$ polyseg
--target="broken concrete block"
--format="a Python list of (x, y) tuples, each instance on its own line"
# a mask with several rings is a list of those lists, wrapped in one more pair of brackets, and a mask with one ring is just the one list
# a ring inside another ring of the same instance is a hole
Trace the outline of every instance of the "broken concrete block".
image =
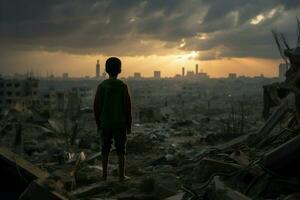
[(76, 185), (80, 187), (81, 186), (85, 185), (89, 185), (93, 183), (95, 183), (102, 179), (102, 167), (98, 166), (83, 165), (76, 173), (75, 175)]
[(175, 195), (167, 198), (163, 200), (182, 200), (185, 193), (179, 193)]
[(71, 192), (70, 195), (75, 197), (78, 198), (86, 197), (94, 195), (98, 193), (100, 193), (106, 190), (108, 186), (104, 183), (98, 183), (88, 186), (80, 188)]
[(248, 139), (250, 135), (243, 135), (241, 136), (240, 136), (229, 141), (221, 144), (220, 145), (216, 145), (215, 148), (217, 148), (219, 150), (225, 150), (229, 148), (234, 148), (234, 147), (239, 145), (244, 142)]
[(208, 158), (204, 158), (199, 162), (198, 166), (195, 167), (192, 174), (193, 174), (193, 177), (192, 178), (198, 181), (206, 181), (212, 174), (217, 173), (231, 173), (241, 169), (243, 168), (240, 165), (236, 164), (223, 162)]
[(209, 188), (205, 195), (205, 198), (203, 199), (212, 200), (250, 200), (252, 199), (248, 197), (238, 191), (234, 190), (229, 187), (221, 180), (219, 176), (215, 176), (217, 177), (214, 177), (210, 184)]
[(235, 152), (231, 153), (229, 157), (236, 161), (239, 164), (243, 166), (248, 166), (250, 163), (249, 159), (247, 155), (241, 151), (233, 151)]
[(300, 198), (300, 193), (294, 193), (296, 194), (292, 194), (284, 198), (284, 200), (299, 200)]
[(265, 174), (256, 179), (255, 184), (252, 184), (251, 187), (248, 187), (247, 195), (255, 199), (261, 198), (266, 199), (276, 199), (281, 196), (282, 197), (286, 195), (293, 194), (299, 192), (300, 184), (296, 182), (294, 178), (278, 178), (271, 175), (265, 173)]
[(290, 110), (288, 106), (285, 104), (281, 104), (268, 119), (265, 124), (261, 127), (257, 133), (257, 137), (254, 142), (253, 145), (259, 144), (263, 138), (267, 137), (271, 132), (274, 128), (279, 122), (288, 112)]
[(142, 181), (139, 188), (141, 193), (149, 195), (152, 195), (158, 198), (159, 199), (163, 199), (172, 196), (176, 194), (176, 192), (172, 190), (173, 188), (169, 186), (170, 187), (166, 187), (162, 182), (158, 182), (156, 179), (149, 177), (142, 180)]
[(277, 148), (273, 150), (266, 155), (264, 159), (264, 166), (268, 169), (272, 171), (277, 174), (285, 176), (291, 176), (293, 177), (300, 174), (299, 170), (300, 166), (299, 160), (300, 154), (300, 136), (298, 136), (294, 138), (283, 144)]
[(39, 180), (35, 180), (29, 185), (27, 189), (23, 192), (19, 198), (19, 200), (39, 200), (43, 199), (44, 200), (66, 200), (68, 199), (64, 197), (57, 193), (53, 191), (51, 191), (42, 184), (41, 183)]

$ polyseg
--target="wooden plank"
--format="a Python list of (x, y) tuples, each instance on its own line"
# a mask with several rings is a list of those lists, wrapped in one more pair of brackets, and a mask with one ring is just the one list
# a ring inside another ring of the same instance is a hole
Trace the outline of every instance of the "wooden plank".
[(268, 119), (265, 124), (261, 127), (257, 133), (257, 137), (254, 142), (254, 144), (259, 144), (257, 143), (261, 142), (261, 139), (267, 137), (278, 123), (280, 122), (289, 110), (289, 107), (285, 104), (281, 104), (273, 113)]
[(57, 193), (53, 191), (51, 191), (42, 184), (41, 185), (40, 180), (36, 180), (32, 182), (28, 187), (21, 195), (18, 200), (57, 200), (66, 200), (68, 199), (64, 197)]
[(265, 156), (264, 161), (264, 166), (268, 169), (278, 174), (286, 176), (295, 176), (300, 174), (299, 170), (300, 164), (299, 165), (300, 149), (300, 135), (299, 135), (271, 151)]
[(20, 156), (14, 153), (6, 148), (2, 147), (0, 147), (0, 160), (4, 162), (10, 167), (14, 168), (18, 167), (16, 168), (21, 171), (23, 173), (31, 177), (33, 178), (31, 179), (46, 179), (49, 175), (47, 172), (43, 171), (29, 162), (24, 159)]

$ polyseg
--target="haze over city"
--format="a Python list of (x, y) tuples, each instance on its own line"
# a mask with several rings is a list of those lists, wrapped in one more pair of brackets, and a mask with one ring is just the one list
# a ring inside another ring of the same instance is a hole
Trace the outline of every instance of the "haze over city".
[[(236, 0), (230, 1), (216, 0), (212, 1), (204, 0), (140, 1), (136, 0), (120, 1), (54, 1), (50, 0), (44, 1), (31, 0), (22, 1), (0, 0), (0, 74), (11, 74), (32, 71), (37, 72), (43, 75), (50, 74), (60, 75), (66, 72), (73, 76), (94, 76), (96, 60), (100, 59), (100, 69), (102, 74), (105, 60), (110, 56), (119, 56), (123, 62), (123, 69), (122, 76), (130, 76), (135, 72), (140, 72), (144, 76), (152, 76), (154, 70), (160, 70), (163, 77), (181, 73), (181, 67), (193, 70), (195, 65), (199, 63), (199, 68), (207, 73), (212, 77), (221, 77), (233, 72), (239, 75), (256, 76), (263, 74), (269, 77), (277, 76), (278, 66), (281, 61), (275, 44), (271, 34), (271, 29), (280, 29), (288, 38), (295, 38), (295, 19), (300, 10), (300, 2), (296, 0), (279, 1), (271, 0)], [(289, 43), (296, 43), (291, 39)]]
[(268, 200), (289, 200), (300, 199), (300, 25), (300, 0), (0, 0), (0, 200), (105, 200), (249, 200), (253, 199)]

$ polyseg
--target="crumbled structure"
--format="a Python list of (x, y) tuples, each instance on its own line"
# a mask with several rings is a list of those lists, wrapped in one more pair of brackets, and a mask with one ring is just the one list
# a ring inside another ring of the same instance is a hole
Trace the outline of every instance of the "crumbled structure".
[(39, 81), (36, 79), (31, 77), (24, 80), (25, 79), (12, 79), (0, 78), (0, 112), (2, 112), (7, 109), (14, 107), (18, 104), (19, 104), (24, 107), (29, 107), (33, 105), (38, 103), (38, 89)]
[[(300, 155), (299, 116), (299, 61), (300, 55), (299, 41), (297, 48), (292, 49), (288, 47), (283, 36), (274, 35), (281, 51), (283, 42), (287, 48), (282, 54), (290, 66), (286, 74), (286, 81), (267, 85), (275, 80), (262, 77), (252, 78), (239, 77), (235, 78), (184, 82), (178, 84), (174, 79), (163, 82), (153, 82), (142, 80), (131, 82), (134, 88), (133, 100), (150, 105), (137, 104), (135, 109), (137, 121), (132, 130), (133, 134), (128, 135), (127, 154), (127, 174), (133, 178), (129, 182), (118, 183), (118, 168), (116, 155), (112, 152), (109, 168), (109, 178), (107, 182), (101, 180), (101, 153), (99, 136), (96, 132), (93, 113), (80, 109), (80, 101), (73, 96), (67, 101), (64, 95), (58, 95), (54, 110), (62, 112), (64, 115), (55, 115), (30, 129), (29, 123), (33, 123), (33, 116), (23, 120), (24, 128), (22, 138), (16, 130), (14, 146), (20, 142), (25, 145), (21, 152), (24, 157), (36, 165), (48, 171), (50, 175), (41, 185), (38, 176), (28, 177), (16, 156), (7, 161), (0, 147), (0, 163), (3, 167), (0, 174), (8, 178), (0, 182), (4, 191), (16, 191), (15, 182), (20, 186), (16, 196), (21, 199), (34, 199), (33, 197), (50, 195), (50, 199), (63, 199), (57, 192), (64, 194), (71, 199), (94, 200), (110, 199), (133, 200), (161, 199), (172, 200), (198, 199), (215, 200), (238, 200), (261, 199), (292, 200), (300, 198), (300, 169), (299, 159)], [(264, 84), (264, 113), (267, 120), (263, 121), (258, 113), (262, 105), (261, 89)], [(4, 131), (0, 131), (0, 141), (2, 145), (10, 142), (3, 139)], [(158, 92), (167, 91), (169, 85), (175, 86), (164, 96)], [(290, 103), (288, 94), (295, 94), (292, 99), (294, 103)], [(270, 116), (268, 112), (273, 108)]]
[[(210, 157), (216, 157), (216, 153), (221, 153), (234, 160), (240, 169), (231, 167), (232, 163), (226, 159), (222, 159), (224, 163), (218, 163), (221, 161), (209, 161), (215, 164), (206, 164), (199, 169), (211, 170), (211, 175), (205, 183), (200, 187), (199, 193), (204, 191), (204, 199), (299, 199), (300, 176), (298, 159), (300, 155), (299, 117), (300, 105), (299, 91), (300, 87), (300, 24), (298, 20), (299, 36), (298, 42), (296, 48), (290, 48), (282, 34), (273, 33), (282, 56), (289, 67), (286, 73), (286, 78), (284, 82), (276, 83), (264, 86), (264, 108), (263, 115), (266, 121), (255, 134), (247, 134), (233, 140), (227, 144), (222, 144), (216, 152), (207, 152)], [(293, 94), (292, 101), (288, 98), (289, 94)], [(270, 116), (269, 112), (271, 108), (275, 108)], [(283, 45), (287, 48), (283, 50)], [(205, 176), (201, 173), (200, 177)]]
[(277, 106), (284, 103), (282, 100), (287, 97), (291, 93), (293, 93), (295, 97), (295, 103), (297, 114), (299, 114), (300, 108), (300, 77), (300, 26), (298, 21), (299, 34), (298, 39), (297, 46), (294, 48), (290, 48), (283, 34), (278, 34), (275, 32), (273, 32), (274, 37), (278, 46), (280, 53), (282, 57), (285, 61), (288, 68), (285, 75), (286, 79), (282, 82), (264, 86), (264, 107), (263, 116), (265, 119), (269, 117), (270, 108)]
[[(49, 174), (41, 170), (27, 161), (7, 149), (0, 147), (0, 159), (1, 177), (0, 186), (1, 184), (0, 195), (1, 199), (5, 199), (32, 200), (38, 200), (42, 198), (50, 200), (67, 200), (67, 198), (56, 192), (56, 188), (51, 188), (50, 182), (48, 183)], [(53, 184), (57, 186), (57, 183)]]

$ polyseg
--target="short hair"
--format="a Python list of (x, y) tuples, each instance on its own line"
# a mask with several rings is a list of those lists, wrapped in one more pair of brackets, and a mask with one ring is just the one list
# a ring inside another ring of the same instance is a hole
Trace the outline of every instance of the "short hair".
[(105, 70), (109, 75), (114, 76), (119, 75), (117, 74), (121, 73), (121, 60), (119, 58), (115, 57), (111, 57), (107, 59), (105, 65)]

